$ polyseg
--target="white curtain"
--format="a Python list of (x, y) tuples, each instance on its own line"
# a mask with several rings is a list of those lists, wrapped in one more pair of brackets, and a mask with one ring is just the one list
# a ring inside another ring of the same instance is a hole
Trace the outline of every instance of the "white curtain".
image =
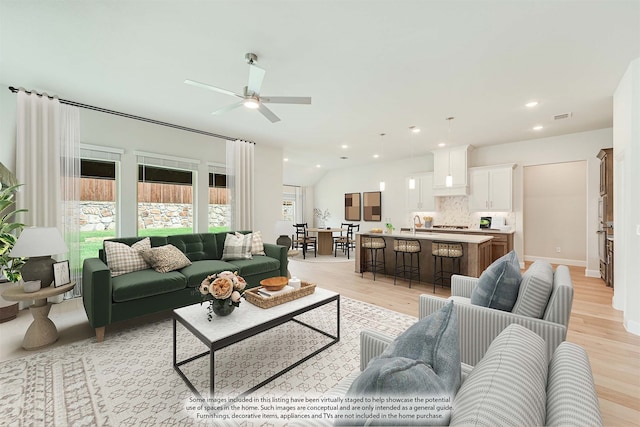
[(246, 141), (238, 140), (227, 142), (226, 150), (227, 164), (227, 185), (230, 191), (231, 201), (231, 224), (230, 226), (232, 230), (253, 230), (253, 204), (254, 182), (254, 144)]
[(57, 98), (50, 99), (47, 95), (27, 94), (23, 89), (17, 93), (16, 142), (16, 174), (19, 183), (24, 184), (16, 196), (17, 207), (29, 210), (23, 216), (25, 226), (57, 227), (67, 242), (69, 253), (61, 255), (59, 259), (69, 259), (72, 277), (77, 282), (75, 294), (81, 294), (81, 284), (78, 277), (79, 265), (79, 239), (78, 212), (80, 168), (79, 147), (80, 132), (78, 108), (62, 105)]

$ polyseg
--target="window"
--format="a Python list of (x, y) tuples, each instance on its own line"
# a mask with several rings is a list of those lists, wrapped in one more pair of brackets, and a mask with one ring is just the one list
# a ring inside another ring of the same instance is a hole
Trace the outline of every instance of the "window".
[(283, 187), (282, 216), (282, 219), (290, 221), (294, 223), (301, 223), (303, 218), (302, 205), (303, 207), (302, 198), (302, 191), (301, 187), (285, 185)]
[(193, 232), (193, 186), (195, 171), (197, 167), (198, 160), (179, 159), (150, 154), (137, 153), (138, 161), (138, 236), (184, 234)]
[(230, 215), (229, 190), (227, 187), (227, 177), (222, 166), (209, 166), (209, 191), (208, 228), (209, 232), (230, 231)]
[(82, 144), (80, 152), (81, 159), (80, 166), (79, 238), (80, 246), (80, 267), (86, 258), (96, 257), (98, 252), (102, 248), (104, 239), (116, 237), (118, 225), (117, 206), (117, 180), (120, 161), (121, 150), (104, 147), (95, 147)]

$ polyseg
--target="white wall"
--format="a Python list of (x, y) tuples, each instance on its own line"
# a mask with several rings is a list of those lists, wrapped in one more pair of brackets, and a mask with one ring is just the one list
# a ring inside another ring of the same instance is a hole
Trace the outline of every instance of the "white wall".
[(614, 94), (614, 237), (614, 291), (613, 306), (624, 311), (624, 325), (627, 330), (640, 336), (640, 277), (638, 265), (640, 258), (640, 197), (638, 197), (638, 187), (640, 177), (640, 57), (631, 63)]
[[(513, 203), (516, 222), (516, 233), (514, 237), (515, 249), (520, 260), (524, 260), (523, 221), (523, 167), (527, 166), (579, 161), (586, 161), (587, 177), (587, 219), (586, 242), (587, 264), (585, 274), (599, 278), (599, 263), (597, 245), (597, 203), (599, 195), (599, 161), (596, 156), (600, 148), (613, 147), (612, 128), (593, 131), (477, 148), (470, 152), (469, 166), (485, 166), (499, 164), (516, 163), (517, 167), (514, 171), (514, 198)], [(345, 192), (377, 191), (379, 178), (384, 177), (388, 189), (384, 192), (382, 201), (383, 219), (389, 216), (395, 227), (411, 225), (411, 219), (405, 207), (405, 177), (413, 173), (433, 171), (433, 159), (431, 155), (398, 161), (330, 171), (315, 185), (315, 206), (324, 209), (328, 207), (332, 214), (329, 222), (332, 226), (339, 224), (344, 215), (343, 201)], [(381, 223), (365, 222), (361, 227), (361, 231), (382, 226)]]

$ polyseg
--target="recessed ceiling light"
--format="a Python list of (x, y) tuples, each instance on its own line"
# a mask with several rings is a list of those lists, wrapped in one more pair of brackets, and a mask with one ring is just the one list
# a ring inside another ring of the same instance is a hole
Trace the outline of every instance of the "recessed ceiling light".
[(320, 164), (316, 164), (316, 168), (320, 168), (322, 166)]
[(410, 129), (413, 133), (419, 133), (421, 131), (420, 128), (419, 128), (415, 126), (410, 126), (409, 130)]
[(347, 149), (348, 147), (348, 145), (344, 144), (340, 147), (343, 149)]
[(340, 158), (341, 160), (345, 160), (349, 158), (346, 156), (341, 156)]
[(437, 145), (440, 147), (443, 147), (447, 145), (443, 142), (441, 142)]
[(534, 107), (538, 105), (538, 101), (532, 101), (525, 104), (525, 106), (529, 108), (530, 108)]
[(373, 158), (379, 158), (380, 157), (379, 154), (375, 154), (374, 153)]
[(284, 162), (288, 162), (290, 160), (288, 158), (284, 158), (283, 160)]
[(543, 126), (541, 125), (537, 125), (533, 127), (533, 130), (538, 131), (543, 129)]

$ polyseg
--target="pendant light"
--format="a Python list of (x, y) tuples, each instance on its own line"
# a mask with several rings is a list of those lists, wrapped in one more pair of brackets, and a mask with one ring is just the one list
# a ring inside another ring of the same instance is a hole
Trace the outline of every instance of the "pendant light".
[[(384, 150), (384, 144), (383, 139), (385, 135), (385, 133), (382, 133), (380, 134), (381, 138), (381, 157), (384, 158), (383, 156)], [(379, 183), (379, 190), (382, 191), (380, 192), (385, 191), (385, 187), (386, 187), (384, 179), (382, 178)]]
[[(453, 187), (453, 177), (451, 173), (451, 161), (450, 150), (449, 148), (448, 155), (448, 174), (445, 179), (445, 186), (449, 188)], [(453, 117), (449, 117), (445, 119), (448, 121), (448, 143), (451, 144), (451, 121), (455, 118)]]
[[(414, 134), (420, 131), (416, 126), (410, 126), (409, 128), (412, 135), (410, 140), (411, 146), (411, 157), (412, 159), (414, 155), (413, 150), (414, 141), (413, 140), (413, 134)], [(413, 175), (409, 179), (409, 189), (414, 190), (416, 186), (416, 181)]]

